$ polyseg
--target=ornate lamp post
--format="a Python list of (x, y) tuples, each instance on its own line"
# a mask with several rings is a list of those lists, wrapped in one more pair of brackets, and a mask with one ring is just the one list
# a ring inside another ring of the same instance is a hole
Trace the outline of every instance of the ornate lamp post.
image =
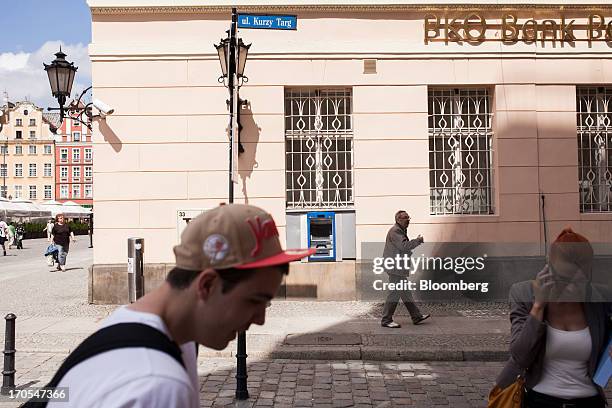
[(62, 52), (61, 46), (59, 52), (55, 54), (56, 58), (48, 65), (43, 63), (44, 68), (47, 73), (53, 96), (58, 100), (59, 108), (46, 108), (50, 111), (59, 110), (60, 114), (60, 124), (66, 115), (67, 116), (84, 124), (91, 130), (92, 113), (92, 103), (83, 104), (82, 100), (87, 92), (91, 90), (91, 86), (85, 89), (73, 103), (66, 107), (63, 107), (70, 96), (75, 75), (78, 69), (73, 62), (69, 62), (65, 59), (66, 54)]
[[(244, 82), (248, 82), (248, 78), (244, 74), (244, 70), (250, 45), (246, 45), (237, 36), (237, 14), (236, 9), (232, 7), (232, 18), (230, 30), (227, 31), (228, 37), (222, 40), (215, 47), (219, 56), (222, 74), (219, 78), (219, 82), (224, 84), (229, 89), (229, 99), (228, 103), (230, 112), (229, 137), (230, 141), (229, 154), (229, 204), (234, 202), (234, 172), (237, 165), (238, 155), (240, 148), (238, 141), (239, 130), (238, 113), (240, 99), (238, 94), (239, 88)], [(246, 351), (246, 332), (240, 332), (237, 337), (237, 349), (236, 399), (243, 400), (250, 398), (247, 386)]]

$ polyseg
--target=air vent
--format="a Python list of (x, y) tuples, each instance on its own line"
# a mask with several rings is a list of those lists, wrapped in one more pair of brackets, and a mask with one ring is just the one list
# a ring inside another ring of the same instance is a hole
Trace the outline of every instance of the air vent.
[(377, 72), (376, 68), (377, 66), (377, 60), (375, 59), (365, 59), (364, 62), (364, 69), (363, 73), (366, 74), (376, 74)]

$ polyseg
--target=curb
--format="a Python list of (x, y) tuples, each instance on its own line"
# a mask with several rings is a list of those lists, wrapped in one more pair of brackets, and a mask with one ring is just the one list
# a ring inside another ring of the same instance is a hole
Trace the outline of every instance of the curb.
[[(455, 351), (444, 349), (390, 349), (381, 347), (355, 346), (339, 347), (317, 346), (281, 346), (270, 350), (247, 350), (248, 357), (253, 357), (271, 359), (304, 360), (352, 360), (375, 361), (506, 361), (509, 357), (509, 351), (487, 349), (473, 350), (459, 350)], [(236, 357), (235, 350), (218, 352), (200, 348), (199, 356), (213, 358), (226, 357)]]

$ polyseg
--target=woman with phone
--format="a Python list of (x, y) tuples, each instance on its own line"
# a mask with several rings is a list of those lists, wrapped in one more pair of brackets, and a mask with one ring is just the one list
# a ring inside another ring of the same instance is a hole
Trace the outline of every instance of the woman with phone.
[(537, 275), (535, 280), (520, 282), (512, 286), (510, 293), (511, 310), (510, 314), (511, 330), (510, 359), (496, 381), (498, 387), (502, 389), (513, 383), (519, 374), (525, 379), (524, 408), (594, 408), (605, 407), (605, 394), (601, 388), (592, 381), (599, 360), (606, 350), (610, 332), (610, 303), (605, 291), (592, 284), (593, 250), (587, 238), (566, 227), (551, 245), (549, 262)]

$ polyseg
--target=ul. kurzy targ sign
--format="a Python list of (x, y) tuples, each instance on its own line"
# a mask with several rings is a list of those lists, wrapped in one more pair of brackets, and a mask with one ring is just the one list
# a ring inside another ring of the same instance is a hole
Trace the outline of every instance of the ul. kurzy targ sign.
[(265, 29), (288, 30), (297, 30), (297, 16), (293, 15), (274, 15), (252, 14), (238, 14), (238, 28), (249, 29)]
[(472, 12), (464, 15), (451, 17), (434, 14), (428, 14), (424, 16), (424, 41), (426, 45), (432, 42), (477, 43), (487, 41), (500, 41), (506, 43), (533, 43), (537, 41), (569, 43), (578, 42), (603, 42), (612, 43), (612, 18), (597, 13), (588, 15), (583, 18), (569, 18), (562, 14), (555, 18), (540, 19), (532, 18), (520, 18), (513, 14), (503, 14), (498, 17), (491, 18)]

